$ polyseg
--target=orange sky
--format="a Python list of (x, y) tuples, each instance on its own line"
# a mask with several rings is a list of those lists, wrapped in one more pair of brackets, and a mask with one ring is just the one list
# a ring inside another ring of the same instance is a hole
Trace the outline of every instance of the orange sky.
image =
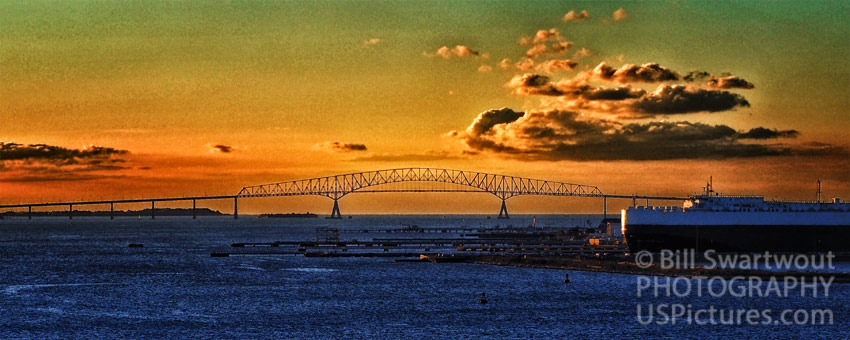
[[(182, 195), (235, 194), (242, 186), (351, 172), (411, 166), (446, 167), (595, 185), (608, 194), (686, 195), (698, 191), (710, 175), (723, 193), (759, 194), (778, 199), (814, 199), (815, 180), (823, 179), (825, 196), (850, 197), (850, 36), (848, 3), (671, 3), (469, 2), (390, 3), (254, 2), (241, 4), (149, 2), (86, 2), (60, 3), (35, 1), (0, 5), (0, 69), (0, 204)], [(493, 196), (473, 194), (362, 194), (344, 198), (343, 213), (496, 213), (499, 201)], [(510, 200), (512, 213), (563, 213), (598, 212), (599, 200), (521, 197)], [(330, 211), (329, 200), (319, 198), (247, 200), (240, 212)], [(588, 10), (589, 19), (566, 15)], [(211, 206), (230, 211), (229, 202)]]

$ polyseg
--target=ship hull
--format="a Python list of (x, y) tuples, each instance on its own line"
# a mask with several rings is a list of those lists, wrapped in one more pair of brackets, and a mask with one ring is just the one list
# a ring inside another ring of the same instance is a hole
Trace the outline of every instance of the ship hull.
[(850, 225), (811, 226), (807, 225), (673, 225), (629, 224), (625, 229), (625, 238), (630, 252), (644, 251), (657, 252), (663, 250), (671, 250), (696, 249), (700, 252), (712, 249), (718, 252), (762, 252), (766, 251), (777, 252), (850, 252)]

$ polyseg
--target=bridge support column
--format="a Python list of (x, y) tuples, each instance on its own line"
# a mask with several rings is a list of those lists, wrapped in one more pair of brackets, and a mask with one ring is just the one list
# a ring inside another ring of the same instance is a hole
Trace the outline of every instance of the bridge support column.
[(32, 219), (32, 206), (28, 206), (28, 219)]
[(73, 218), (73, 205), (71, 204), (69, 204), (69, 215), (68, 213), (69, 219), (71, 219)]
[(332, 219), (342, 219), (338, 203), (338, 199), (334, 199), (334, 203), (331, 215), (329, 218)]
[(501, 219), (510, 219), (506, 205), (506, 200), (504, 199), (502, 199), (501, 207), (498, 218)]
[(192, 211), (192, 215), (193, 219), (196, 219), (196, 200), (194, 199), (192, 200), (193, 204)]
[(155, 201), (151, 201), (151, 213), (152, 219), (155, 219)]
[(234, 197), (234, 219), (238, 219), (238, 198), (236, 197)]
[(607, 196), (603, 196), (603, 219), (606, 219), (607, 217)]
[(636, 198), (637, 197), (633, 196), (633, 207), (636, 207)]
[(114, 219), (114, 202), (110, 202), (110, 219)]

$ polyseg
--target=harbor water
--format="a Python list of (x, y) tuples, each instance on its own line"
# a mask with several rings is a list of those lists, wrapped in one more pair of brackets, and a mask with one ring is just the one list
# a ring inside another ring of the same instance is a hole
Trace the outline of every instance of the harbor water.
[[(390, 258), (313, 258), (289, 255), (248, 255), (211, 258), (211, 252), (230, 252), (232, 242), (314, 241), (316, 227), (340, 227), (343, 238), (363, 237), (343, 232), (347, 229), (387, 229), (413, 225), (423, 228), (438, 227), (529, 225), (533, 216), (514, 216), (508, 221), (475, 216), (394, 216), (361, 216), (340, 220), (310, 219), (258, 219), (251, 216), (229, 217), (205, 217), (194, 220), (186, 217), (128, 218), (79, 217), (72, 220), (57, 218), (7, 218), (0, 223), (0, 338), (72, 339), (157, 338), (418, 339), (534, 339), (577, 338), (600, 339), (625, 338), (815, 338), (834, 339), (850, 337), (850, 284), (831, 284), (827, 296), (800, 296), (737, 297), (732, 295), (712, 296), (659, 296), (640, 294), (637, 276), (596, 272), (569, 272), (570, 284), (564, 284), (564, 270), (453, 263), (396, 263)], [(640, 322), (638, 307), (676, 302), (700, 308), (779, 310), (805, 308), (830, 309), (835, 318), (832, 324), (786, 325), (776, 324), (696, 325), (684, 317), (662, 323)], [(536, 216), (537, 227), (594, 226), (602, 216), (564, 215), (560, 216)], [(838, 271), (850, 270), (846, 263), (838, 263)], [(483, 291), (489, 303), (479, 303)]]

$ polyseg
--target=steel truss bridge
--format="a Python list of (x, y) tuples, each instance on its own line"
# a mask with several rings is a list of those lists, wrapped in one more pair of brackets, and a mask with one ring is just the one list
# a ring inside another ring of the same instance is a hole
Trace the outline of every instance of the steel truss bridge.
[(330, 218), (342, 218), (338, 201), (344, 196), (354, 193), (403, 192), (464, 192), (487, 193), (494, 195), (502, 201), (499, 218), (509, 218), (506, 203), (507, 199), (522, 195), (535, 195), (603, 198), (603, 212), (607, 214), (607, 198), (632, 199), (635, 206), (638, 199), (655, 200), (685, 200), (681, 197), (632, 195), (606, 195), (596, 186), (569, 183), (471, 171), (437, 168), (397, 168), (344, 174), (243, 187), (236, 195), (176, 197), (120, 200), (87, 201), (52, 203), (36, 203), (0, 205), (0, 209), (5, 208), (28, 208), (28, 215), (31, 219), (32, 207), (61, 206), (68, 206), (68, 217), (73, 218), (73, 206), (110, 204), (110, 218), (116, 203), (130, 203), (151, 202), (151, 215), (155, 218), (155, 203), (167, 201), (193, 201), (193, 219), (197, 200), (209, 200), (234, 199), (234, 218), (238, 218), (238, 198), (248, 198), (316, 195), (328, 197), (334, 201)]

